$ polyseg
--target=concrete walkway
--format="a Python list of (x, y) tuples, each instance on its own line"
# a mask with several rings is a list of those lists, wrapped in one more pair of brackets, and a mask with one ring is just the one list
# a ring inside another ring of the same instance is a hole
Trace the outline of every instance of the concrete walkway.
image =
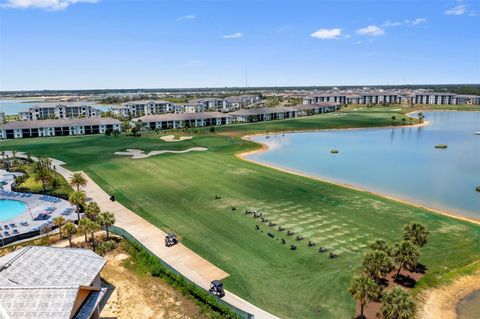
[[(208, 289), (212, 280), (226, 278), (228, 274), (192, 251), (181, 243), (169, 248), (165, 247), (164, 240), (166, 233), (117, 202), (110, 201), (110, 196), (101, 189), (88, 175), (84, 174), (88, 182), (84, 189), (88, 198), (97, 203), (102, 211), (108, 211), (114, 213), (116, 220), (115, 225), (127, 231), (153, 253), (184, 276), (204, 289)], [(230, 292), (225, 291), (226, 295), (222, 300), (241, 310), (254, 315), (254, 318), (263, 319), (279, 319), (279, 318), (259, 308)], [(55, 167), (57, 172), (61, 174), (68, 180), (73, 173), (63, 167), (64, 163), (58, 160), (52, 159), (52, 163)]]

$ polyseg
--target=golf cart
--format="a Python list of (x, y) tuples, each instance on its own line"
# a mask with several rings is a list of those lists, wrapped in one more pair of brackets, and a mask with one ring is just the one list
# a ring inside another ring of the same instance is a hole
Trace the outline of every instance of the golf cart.
[(174, 245), (178, 243), (178, 241), (175, 234), (167, 234), (167, 236), (165, 238), (165, 246), (168, 247), (174, 246)]
[(222, 281), (217, 280), (213, 280), (211, 283), (211, 286), (209, 290), (210, 293), (220, 298), (224, 297), (225, 295), (225, 294)]

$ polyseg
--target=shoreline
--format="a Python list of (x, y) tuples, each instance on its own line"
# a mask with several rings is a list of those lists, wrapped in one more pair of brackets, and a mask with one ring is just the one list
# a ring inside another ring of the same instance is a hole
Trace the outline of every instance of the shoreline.
[[(269, 148), (267, 144), (251, 140), (252, 137), (257, 136), (264, 136), (269, 134), (261, 133), (242, 136), (242, 139), (251, 142), (256, 143), (262, 147), (252, 150), (235, 154), (236, 157), (242, 160), (259, 165), (277, 170), (283, 172), (311, 179), (325, 183), (350, 189), (377, 196), (425, 210), (429, 211), (431, 213), (437, 214), (476, 224), (480, 226), (480, 218), (469, 217), (446, 209), (435, 208), (390, 194), (387, 194), (371, 190), (367, 188), (337, 181), (324, 177), (316, 176), (290, 169), (280, 167), (273, 164), (258, 162), (247, 158), (247, 156), (267, 151)], [(357, 130), (385, 128), (400, 127), (418, 127), (428, 125), (429, 121), (423, 121), (425, 122), (412, 125), (402, 126), (390, 126), (382, 127), (362, 128), (326, 129), (306, 130), (300, 131), (296, 130), (292, 131), (286, 131), (283, 133), (301, 133), (325, 131), (334, 131)]]
[[(480, 290), (480, 273), (473, 275), (459, 276), (454, 282), (438, 287), (428, 288), (423, 291), (418, 298), (420, 299), (418, 315), (420, 319), (457, 319), (456, 307), (462, 298), (476, 291)], [(258, 165), (321, 182), (358, 191), (390, 200), (425, 210), (430, 213), (444, 216), (480, 226), (480, 219), (465, 216), (445, 210), (430, 207), (390, 195), (369, 190), (365, 188), (351, 185), (307, 174), (293, 170), (283, 168), (270, 164), (258, 162), (247, 158), (250, 155), (265, 152), (269, 149), (268, 145), (263, 143), (251, 140), (252, 137), (269, 135), (264, 133), (259, 133), (241, 136), (242, 139), (260, 145), (260, 147), (252, 150), (235, 154), (236, 158)], [(300, 130), (286, 131), (282, 133), (295, 133), (308, 132), (331, 131), (357, 130), (399, 127), (416, 127), (428, 125), (429, 121), (413, 125), (392, 126), (361, 128), (320, 129), (312, 130)], [(419, 111), (415, 111), (405, 114), (410, 117), (410, 114)]]
[(465, 275), (458, 278), (450, 284), (439, 287), (438, 288), (428, 289), (419, 295), (420, 302), (418, 314), (418, 319), (456, 319), (458, 315), (457, 310), (457, 306), (460, 300), (473, 293), (480, 290), (480, 271), (478, 271), (471, 275)]

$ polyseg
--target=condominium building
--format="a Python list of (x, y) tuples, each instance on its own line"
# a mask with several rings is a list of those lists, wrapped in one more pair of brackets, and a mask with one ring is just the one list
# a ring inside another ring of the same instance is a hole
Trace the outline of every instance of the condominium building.
[(228, 97), (224, 99), (226, 103), (225, 108), (228, 110), (232, 110), (237, 109), (251, 105), (260, 101), (260, 97), (255, 95), (240, 95), (238, 96), (234, 96)]
[(101, 117), (101, 111), (95, 108), (91, 105), (85, 103), (75, 102), (68, 103), (44, 103), (30, 107), (27, 111), (19, 112), (19, 120), (32, 120), (55, 119), (68, 119), (82, 117), (88, 118), (93, 117)]
[(325, 102), (329, 102), (343, 104), (367, 104), (400, 103), (401, 99), (399, 95), (395, 94), (381, 93), (367, 93), (363, 94), (328, 94), (314, 95), (308, 96), (303, 99), (303, 104), (315, 104)]
[(340, 104), (339, 103), (329, 102), (319, 102), (321, 103), (313, 104), (302, 104), (290, 107), (295, 110), (296, 110), (296, 115), (297, 117), (304, 116), (309, 116), (317, 114), (321, 114), (330, 112), (334, 112), (340, 108)]
[(287, 107), (264, 107), (262, 108), (256, 108), (242, 109), (229, 114), (233, 117), (233, 121), (241, 123), (244, 122), (253, 122), (274, 120), (278, 119), (282, 119), (293, 118), (297, 116), (297, 110), (293, 108)]
[(163, 101), (159, 100), (157, 101), (151, 100), (153, 101), (135, 101), (127, 102), (120, 106), (116, 106), (112, 107), (112, 111), (115, 115), (119, 115), (125, 117), (135, 117), (153, 114), (160, 114), (176, 112), (176, 107), (174, 103), (167, 101)]
[(189, 128), (198, 127), (226, 125), (231, 124), (231, 116), (220, 112), (201, 112), (197, 113), (188, 113), (168, 114), (148, 115), (133, 119), (131, 123), (135, 123), (141, 121), (146, 129), (173, 129), (191, 127)]
[[(183, 111), (186, 113), (193, 113), (204, 112), (208, 110), (208, 106), (206, 104), (202, 103), (191, 103), (182, 105), (183, 107)], [(177, 112), (175, 113), (179, 113), (181, 112)]]
[(226, 110), (227, 108), (227, 101), (223, 99), (217, 98), (200, 98), (198, 99), (194, 99), (189, 101), (189, 104), (202, 104), (204, 105), (206, 110), (218, 110), (216, 111), (222, 110)]
[(426, 93), (422, 93), (411, 95), (409, 98), (412, 103), (417, 104), (430, 104), (447, 105), (464, 104), (464, 98), (455, 94), (451, 93), (442, 93), (428, 92)]
[(103, 134), (109, 131), (121, 131), (121, 123), (119, 120), (110, 118), (102, 118), (85, 118), (48, 120), (20, 121), (8, 122), (4, 124), (0, 124), (0, 139), (8, 139), (25, 138), (40, 137), (63, 136), (87, 135), (92, 134)]

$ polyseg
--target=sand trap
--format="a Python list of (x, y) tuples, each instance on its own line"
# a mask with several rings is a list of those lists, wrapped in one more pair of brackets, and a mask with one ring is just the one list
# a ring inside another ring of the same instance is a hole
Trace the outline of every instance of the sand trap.
[(182, 136), (177, 139), (176, 140), (174, 135), (168, 135), (166, 136), (161, 137), (162, 140), (166, 142), (176, 142), (181, 141), (188, 140), (192, 139), (192, 136)]
[(132, 156), (132, 159), (141, 159), (146, 158), (157, 155), (168, 153), (179, 154), (186, 153), (194, 151), (205, 151), (209, 149), (202, 147), (194, 147), (185, 150), (179, 151), (166, 150), (154, 151), (150, 151), (149, 153), (145, 153), (144, 151), (136, 149), (128, 149), (124, 152), (117, 152), (113, 153), (116, 155), (127, 156)]

